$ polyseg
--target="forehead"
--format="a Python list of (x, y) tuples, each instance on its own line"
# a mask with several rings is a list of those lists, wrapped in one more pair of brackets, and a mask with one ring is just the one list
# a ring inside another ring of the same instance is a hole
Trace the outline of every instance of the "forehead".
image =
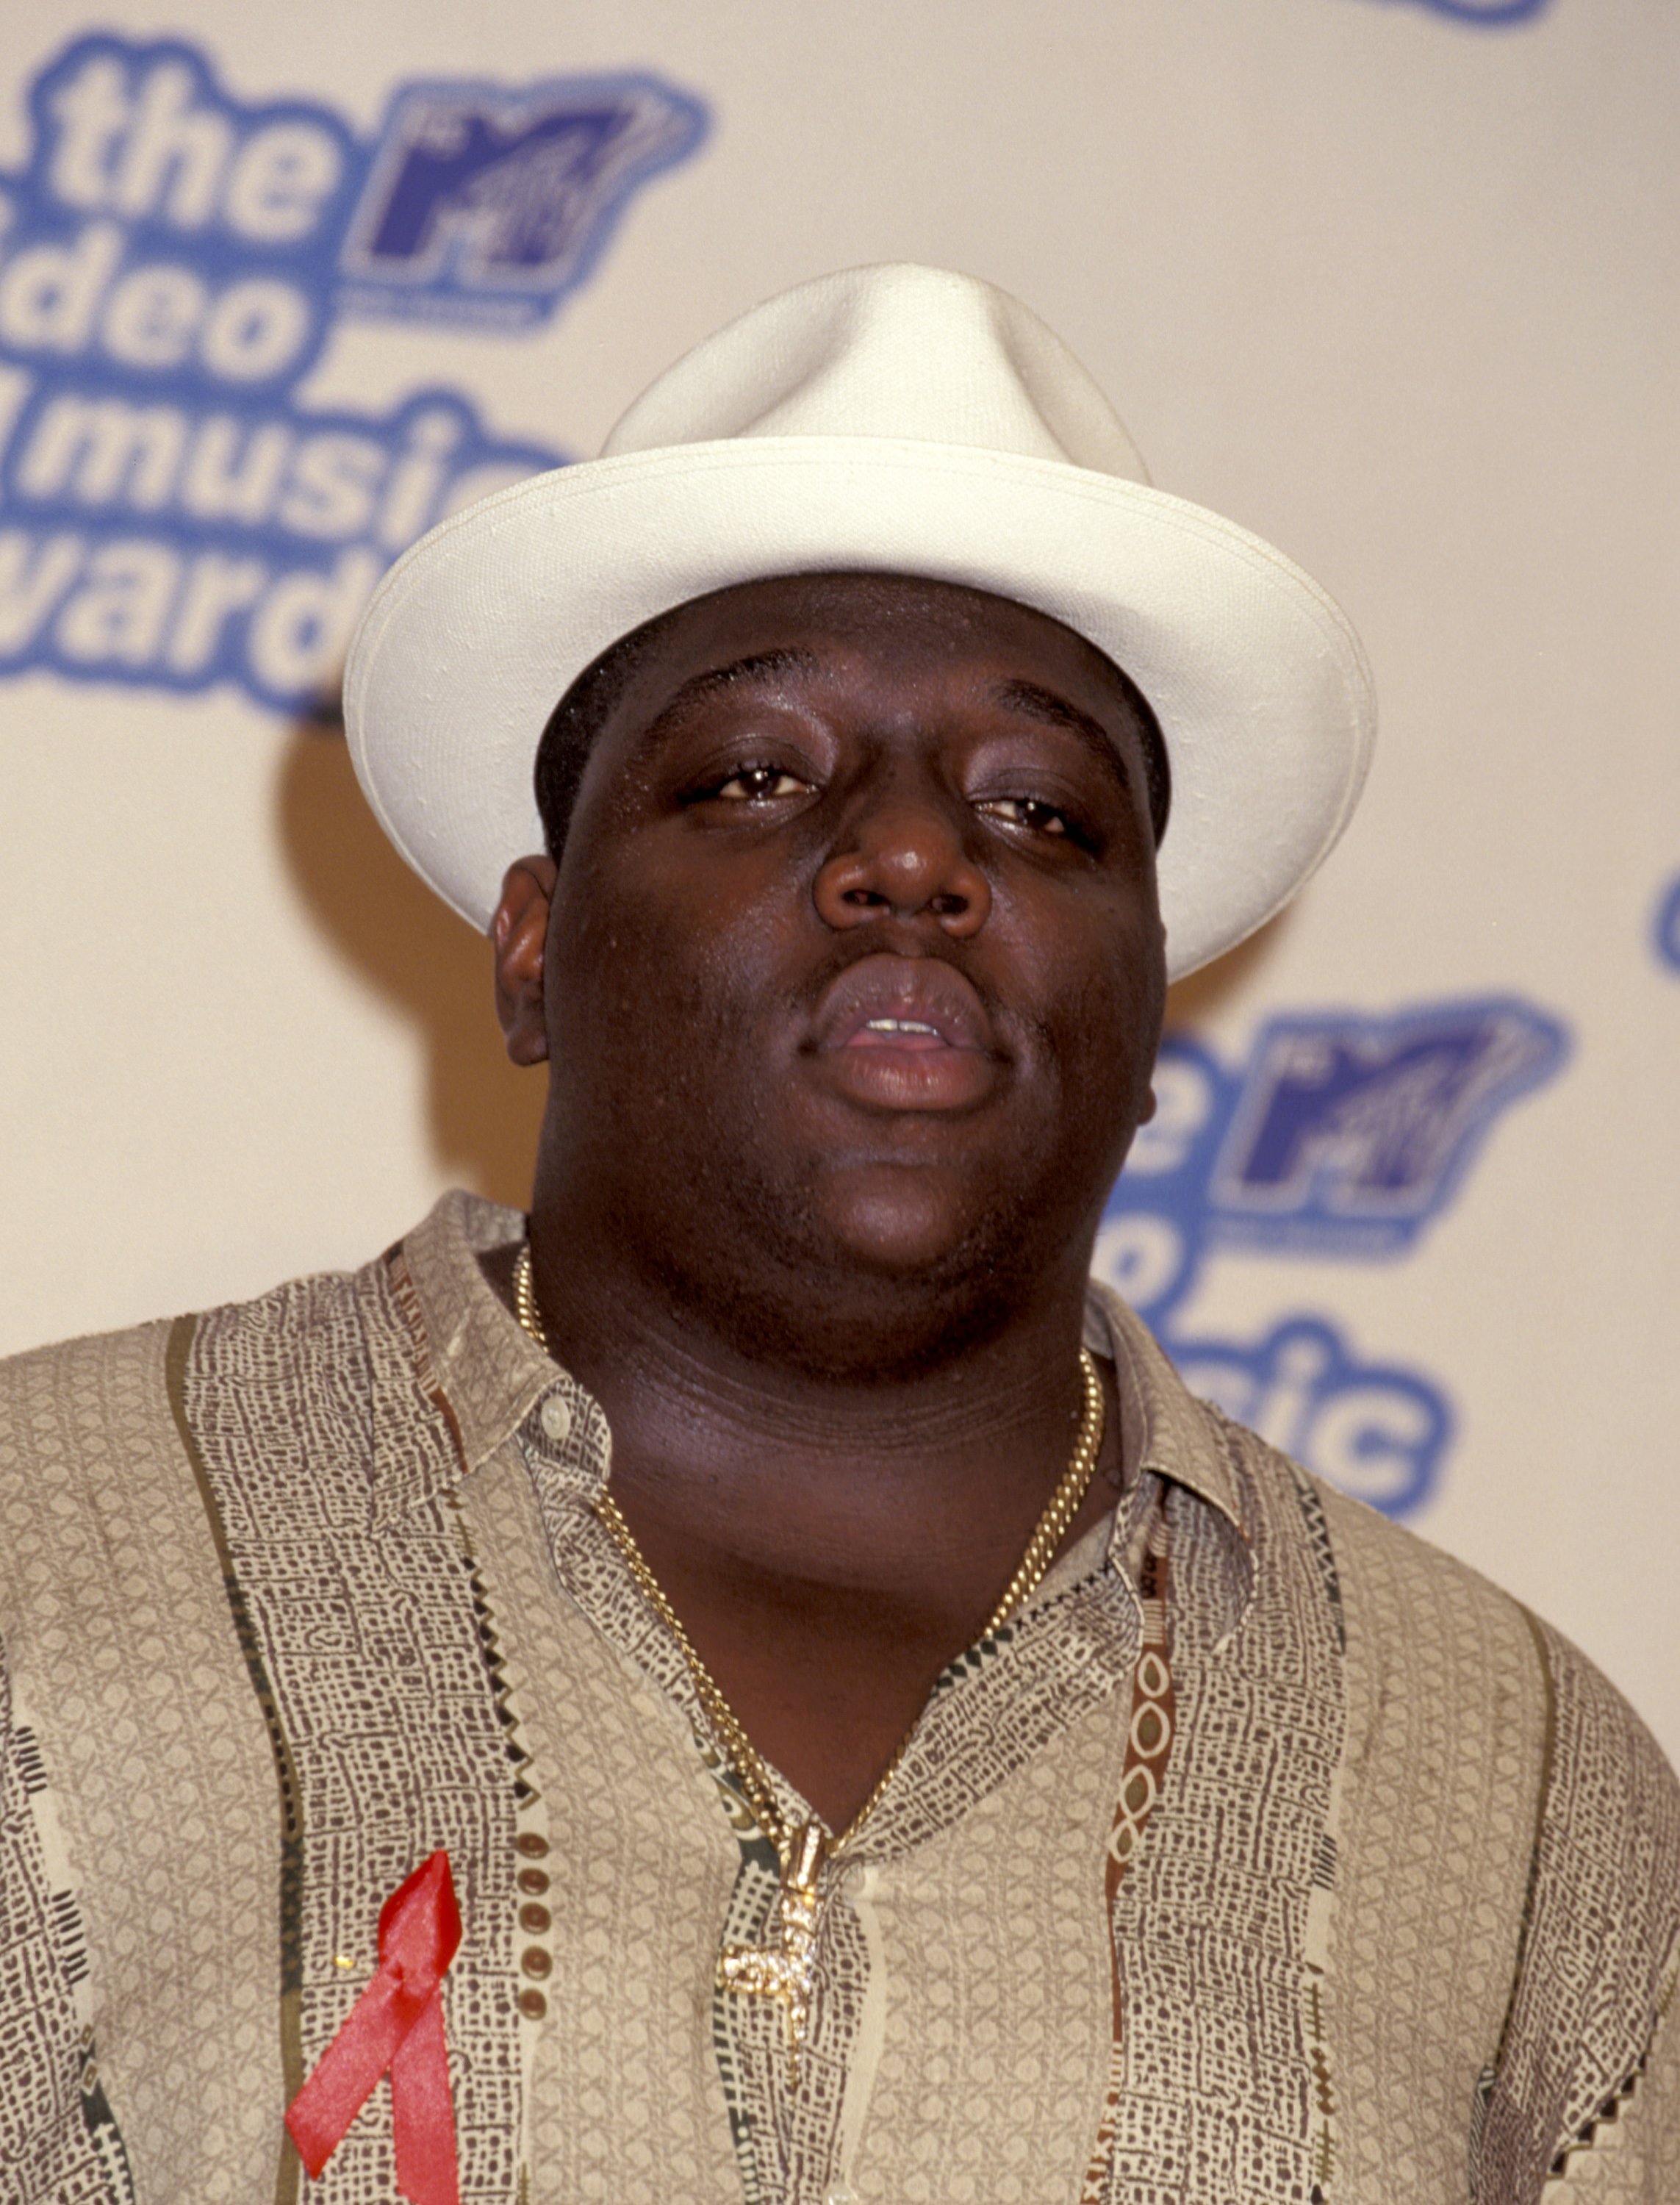
[(614, 716), (645, 725), (678, 689), (708, 672), (762, 658), (781, 658), (787, 671), (864, 682), (874, 672), (1036, 680), (1066, 694), (1070, 703), (1092, 712), (1119, 735), (1132, 731), (1137, 716), (1112, 664), (1083, 638), (1046, 614), (992, 593), (923, 578), (873, 574), (835, 574), (776, 578), (745, 584), (690, 602), (655, 623)]

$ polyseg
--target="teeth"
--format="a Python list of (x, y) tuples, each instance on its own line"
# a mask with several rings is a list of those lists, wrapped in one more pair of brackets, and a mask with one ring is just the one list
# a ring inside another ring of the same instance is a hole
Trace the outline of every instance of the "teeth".
[(901, 1019), (882, 1017), (868, 1020), (868, 1030), (883, 1032), (907, 1032), (937, 1036), (937, 1029), (927, 1023), (911, 1019)]

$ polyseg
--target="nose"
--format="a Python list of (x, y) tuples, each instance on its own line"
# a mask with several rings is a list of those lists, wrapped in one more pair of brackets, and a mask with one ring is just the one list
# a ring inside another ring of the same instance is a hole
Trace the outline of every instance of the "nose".
[(931, 917), (946, 935), (959, 938), (972, 936), (984, 924), (991, 909), (991, 890), (985, 874), (965, 852), (959, 824), (934, 794), (897, 791), (853, 813), (816, 878), (814, 898), (819, 914), (829, 927), (844, 930), (889, 916), (904, 921)]

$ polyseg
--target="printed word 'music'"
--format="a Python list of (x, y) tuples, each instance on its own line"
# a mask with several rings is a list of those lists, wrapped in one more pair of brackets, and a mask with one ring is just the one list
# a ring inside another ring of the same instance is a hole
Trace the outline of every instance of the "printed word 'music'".
[(466, 405), (446, 393), (421, 394), (389, 419), (287, 411), (249, 413), (95, 392), (45, 389), (35, 398), (30, 377), (0, 365), (0, 478), (8, 506), (84, 520), (97, 513), (167, 514), (183, 526), (275, 531), (312, 543), (347, 543), (364, 537), (389, 555), (405, 549), (430, 522), (554, 460), (532, 448), (488, 444)]
[(224, 678), (283, 708), (312, 707), (330, 686), (353, 625), (384, 566), (433, 521), (556, 460), (554, 453), (489, 438), (467, 401), (448, 391), (420, 392), (390, 417), (234, 411), (53, 388), (18, 366), (0, 366), (0, 505), (14, 525), (0, 526), (0, 666), (43, 663), (77, 675), (195, 687)]

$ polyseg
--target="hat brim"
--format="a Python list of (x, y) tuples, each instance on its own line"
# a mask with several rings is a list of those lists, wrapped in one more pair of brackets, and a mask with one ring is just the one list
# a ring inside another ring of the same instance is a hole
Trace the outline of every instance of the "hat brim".
[(1279, 909), (1321, 862), (1352, 811), (1368, 766), (1375, 718), (1369, 674), (1358, 641), (1336, 605), (1307, 575), (1261, 540), (1223, 518), (1151, 487), (1057, 462), (958, 447), (853, 437), (745, 437), (640, 452), (567, 467), (519, 483), (440, 525), (395, 565), (370, 603), (347, 665), (344, 710), (354, 767), (377, 816), (400, 853), (460, 914), (487, 929), (511, 859), (543, 845), (531, 784), (534, 751), (554, 706), (579, 672), (621, 634), (686, 601), (748, 579), (822, 570), (902, 572), (981, 588), (1036, 608), (1086, 637), (1125, 670), (1153, 704), (1169, 752), (1173, 801), (1158, 862), (1170, 975), (1178, 978), (1235, 945)]

